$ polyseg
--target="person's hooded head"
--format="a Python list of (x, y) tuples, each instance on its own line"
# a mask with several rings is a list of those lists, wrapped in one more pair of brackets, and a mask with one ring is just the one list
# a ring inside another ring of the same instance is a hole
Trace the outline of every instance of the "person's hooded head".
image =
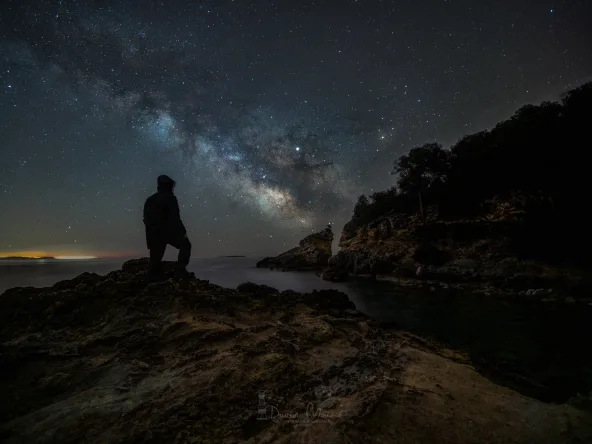
[(176, 182), (168, 176), (166, 175), (160, 175), (157, 180), (157, 187), (158, 191), (171, 192), (173, 192)]

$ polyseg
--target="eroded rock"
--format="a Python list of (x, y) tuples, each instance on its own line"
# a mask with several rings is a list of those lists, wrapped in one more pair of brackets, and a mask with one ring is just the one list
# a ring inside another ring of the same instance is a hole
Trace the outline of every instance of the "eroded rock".
[(324, 230), (310, 235), (301, 240), (298, 246), (275, 257), (268, 257), (263, 259), (257, 263), (257, 267), (262, 268), (268, 268), (288, 270), (318, 270), (327, 266), (331, 253), (333, 234), (331, 227), (327, 226)]
[[(146, 281), (141, 260), (103, 277), (87, 273), (49, 288), (15, 288), (0, 295), (0, 438), (7, 443), (94, 442), (207, 443), (370, 442), (485, 442), (498, 443), (565, 442), (564, 422), (570, 424), (569, 437), (575, 442), (590, 442), (592, 418), (588, 412), (532, 400), (487, 380), (470, 367), (427, 352), (425, 342), (416, 343), (411, 336), (385, 332), (359, 311), (344, 293), (328, 289), (305, 294), (249, 283), (240, 284), (236, 290), (226, 289), (195, 278), (177, 279), (173, 275), (158, 283)], [(518, 419), (529, 411), (528, 422)], [(486, 426), (474, 428), (486, 417)]]

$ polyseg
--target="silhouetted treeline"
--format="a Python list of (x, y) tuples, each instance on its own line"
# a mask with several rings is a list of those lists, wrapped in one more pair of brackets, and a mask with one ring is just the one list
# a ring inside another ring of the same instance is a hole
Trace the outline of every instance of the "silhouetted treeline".
[(440, 220), (473, 219), (489, 212), (488, 201), (519, 198), (522, 206), (521, 235), (522, 249), (551, 254), (583, 254), (590, 245), (592, 227), (588, 197), (590, 171), (587, 160), (592, 146), (592, 82), (564, 93), (561, 102), (543, 102), (539, 106), (527, 105), (519, 109), (511, 118), (496, 125), (493, 129), (466, 136), (448, 150), (433, 142), (414, 149), (394, 162), (393, 173), (399, 175), (396, 186), (386, 191), (359, 197), (351, 220), (344, 229), (350, 232), (382, 215), (391, 213), (420, 214), (427, 208), (436, 209)]

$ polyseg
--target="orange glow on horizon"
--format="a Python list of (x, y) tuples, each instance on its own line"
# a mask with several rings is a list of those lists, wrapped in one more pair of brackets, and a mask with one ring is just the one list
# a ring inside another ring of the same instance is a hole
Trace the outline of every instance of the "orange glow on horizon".
[(46, 257), (53, 256), (53, 255), (46, 252), (34, 251), (27, 251), (25, 252), (0, 252), (0, 257), (33, 257), (37, 258), (42, 257)]
[(62, 251), (58, 252), (33, 250), (35, 251), (30, 251), (0, 252), (0, 258), (11, 257), (36, 258), (46, 257), (63, 258), (114, 258), (137, 257), (146, 256), (146, 253), (135, 251), (113, 252), (84, 252)]

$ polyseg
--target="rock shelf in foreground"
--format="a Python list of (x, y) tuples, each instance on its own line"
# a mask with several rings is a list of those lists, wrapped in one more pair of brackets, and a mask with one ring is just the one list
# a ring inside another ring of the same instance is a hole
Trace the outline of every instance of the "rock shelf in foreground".
[(477, 373), (462, 357), (450, 353), (451, 359), (435, 354), (407, 333), (386, 333), (356, 310), (345, 294), (333, 290), (303, 294), (247, 283), (229, 290), (195, 278), (148, 283), (143, 272), (145, 260), (127, 262), (122, 269), (103, 276), (87, 273), (47, 288), (15, 288), (0, 295), (0, 385), (0, 441), (9, 443), (142, 442), (163, 443), (281, 443), (456, 442), (527, 443), (592, 442), (592, 413), (569, 406), (542, 403), (494, 384)]

